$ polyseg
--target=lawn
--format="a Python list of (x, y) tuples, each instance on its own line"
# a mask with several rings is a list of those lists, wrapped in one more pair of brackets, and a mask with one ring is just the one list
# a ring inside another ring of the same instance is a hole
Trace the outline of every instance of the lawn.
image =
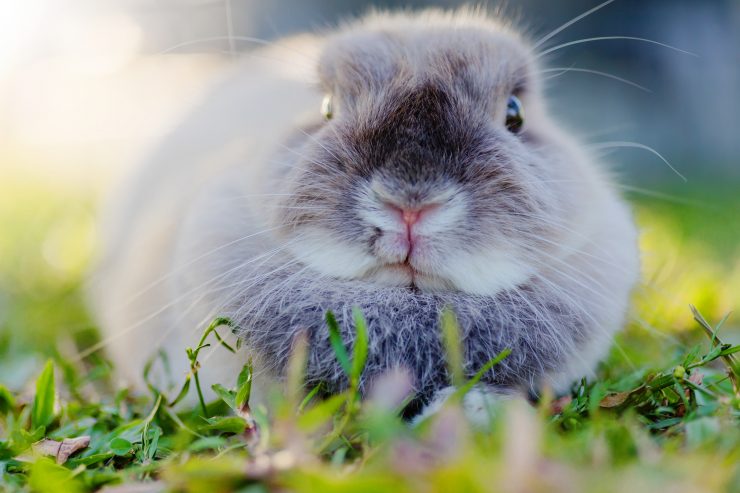
[[(658, 193), (629, 193), (641, 225), (644, 281), (635, 292), (631, 320), (593, 382), (576, 382), (570, 396), (542, 395), (538, 402), (504, 401), (492, 407), (490, 426), (474, 430), (465, 423), (456, 398), (435, 416), (413, 427), (396, 418), (407, 385), (403, 374), (389, 375), (373, 398), (360, 403), (354, 390), (323, 400), (301, 391), (301, 350), (294, 355), (286, 392), (273, 396), (271, 409), (249, 408), (249, 367), (218, 388), (221, 399), (189, 410), (173, 404), (181, 389), (196, 393), (195, 379), (175, 374), (172, 389), (152, 389), (149, 395), (134, 396), (117, 384), (102, 351), (81, 358), (79, 354), (99, 340), (82, 300), (81, 282), (94, 245), (94, 201), (84, 193), (28, 178), (12, 177), (0, 185), (0, 490), (52, 492), (119, 491), (255, 492), (269, 491), (416, 492), (420, 491), (589, 492), (701, 492), (740, 491), (740, 320), (730, 312), (740, 306), (740, 222), (734, 217), (740, 209), (740, 197), (729, 187), (690, 185)], [(348, 351), (338, 342), (335, 349), (351, 378), (362, 370), (363, 345)], [(445, 323), (448, 340), (448, 363), (455, 374), (455, 324)], [(473, 382), (457, 380), (460, 396)], [(205, 343), (219, 344), (215, 333), (205, 334)], [(360, 315), (356, 330), (363, 332)]]

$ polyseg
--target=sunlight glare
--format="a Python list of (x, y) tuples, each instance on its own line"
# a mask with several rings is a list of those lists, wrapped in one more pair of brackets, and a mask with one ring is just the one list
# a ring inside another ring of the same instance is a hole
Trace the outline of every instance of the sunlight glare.
[(42, 19), (47, 10), (48, 0), (0, 0), (0, 79), (15, 66), (23, 55), (24, 50), (31, 49), (34, 37), (41, 24)]

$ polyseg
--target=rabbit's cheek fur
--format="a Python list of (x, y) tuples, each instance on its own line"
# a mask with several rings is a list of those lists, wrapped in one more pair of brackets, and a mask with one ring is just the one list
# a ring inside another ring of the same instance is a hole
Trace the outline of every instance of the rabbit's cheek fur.
[(309, 267), (317, 274), (342, 279), (354, 279), (362, 277), (366, 272), (375, 266), (376, 260), (369, 252), (367, 247), (351, 239), (343, 239), (331, 231), (315, 226), (302, 226), (296, 231), (287, 248), (297, 260)]
[(486, 295), (494, 294), (504, 290), (514, 288), (529, 279), (535, 270), (522, 259), (518, 258), (517, 252), (500, 249), (474, 254), (464, 254), (450, 257), (449, 261), (444, 264), (441, 270), (441, 275), (450, 280), (452, 284), (460, 290), (471, 294)]

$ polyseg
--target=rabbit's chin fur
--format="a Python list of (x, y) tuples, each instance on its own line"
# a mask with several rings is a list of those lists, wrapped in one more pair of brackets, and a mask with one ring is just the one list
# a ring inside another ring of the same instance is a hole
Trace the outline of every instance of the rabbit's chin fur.
[[(307, 386), (322, 382), (328, 392), (344, 389), (348, 382), (329, 342), (323, 314), (334, 311), (346, 344), (354, 342), (352, 307), (359, 307), (368, 321), (369, 357), (360, 384), (363, 393), (383, 371), (403, 366), (411, 373), (420, 404), (441, 403), (450, 386), (439, 329), (440, 313), (451, 308), (459, 322), (464, 371), (469, 377), (507, 347), (512, 353), (481, 378), (481, 395), (537, 391), (543, 384), (562, 392), (577, 378), (588, 377), (610, 346), (613, 334), (622, 326), (638, 270), (636, 231), (627, 208), (612, 186), (610, 177), (557, 124), (550, 123), (541, 100), (535, 58), (515, 30), (477, 11), (375, 14), (324, 36), (295, 36), (243, 57), (157, 149), (104, 215), (101, 257), (91, 283), (91, 299), (120, 376), (143, 389), (142, 369), (162, 349), (176, 381), (189, 370), (184, 348), (194, 346), (208, 323), (219, 315), (232, 319), (244, 344), (235, 356), (217, 345), (202, 351), (200, 377), (206, 390), (215, 382), (231, 385), (247, 359), (254, 359), (256, 400), (280, 381), (299, 333), (308, 340)], [(508, 96), (515, 91), (523, 102), (526, 116), (522, 133), (514, 135), (503, 126)], [(402, 210), (422, 210), (412, 235), (398, 215)], [(319, 110), (324, 93), (332, 93), (334, 118), (323, 122)], [(150, 377), (165, 386), (164, 365), (156, 364)]]

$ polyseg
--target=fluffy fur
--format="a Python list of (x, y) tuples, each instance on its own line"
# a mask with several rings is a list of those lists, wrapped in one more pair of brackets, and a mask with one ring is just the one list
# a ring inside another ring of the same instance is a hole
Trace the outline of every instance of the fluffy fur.
[[(245, 348), (234, 358), (220, 348), (214, 360), (204, 362), (203, 379), (229, 382), (248, 357), (256, 358), (260, 379), (266, 386), (281, 378), (296, 334), (306, 333), (309, 341), (308, 384), (324, 382), (332, 392), (348, 384), (329, 344), (323, 313), (330, 309), (337, 315), (345, 342), (353, 344), (351, 307), (360, 306), (369, 323), (370, 354), (362, 382), (363, 389), (388, 368), (405, 367), (413, 373), (420, 402), (427, 402), (449, 385), (437, 323), (445, 306), (454, 310), (461, 327), (466, 373), (470, 375), (506, 347), (513, 353), (482, 378), (491, 391), (534, 390), (544, 382), (562, 390), (575, 378), (589, 375), (622, 323), (637, 270), (636, 233), (627, 209), (593, 159), (549, 119), (542, 98), (536, 56), (516, 32), (480, 11), (375, 14), (328, 34), (284, 40), (243, 60), (166, 140), (114, 205), (104, 220), (107, 230), (93, 295), (102, 326), (111, 338), (110, 351), (124, 376), (136, 383), (144, 363), (161, 346), (180, 371), (188, 370), (183, 347), (192, 346), (212, 316), (227, 316), (235, 320)], [(512, 93), (521, 98), (526, 116), (523, 130), (515, 135), (504, 126), (507, 101)], [(399, 217), (398, 209), (425, 209), (411, 234)], [(325, 122), (318, 111), (325, 93), (332, 96), (333, 117)]]

